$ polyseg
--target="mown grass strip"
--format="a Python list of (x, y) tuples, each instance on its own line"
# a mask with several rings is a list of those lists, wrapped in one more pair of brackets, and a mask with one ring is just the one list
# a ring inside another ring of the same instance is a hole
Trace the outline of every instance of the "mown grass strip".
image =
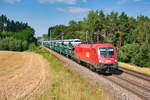
[(119, 62), (118, 65), (119, 63), (119, 67), (125, 68), (131, 70), (145, 74), (150, 75), (150, 68), (140, 67), (133, 65), (128, 64)]
[(38, 48), (35, 52), (43, 56), (49, 63), (51, 69), (51, 73), (50, 74), (53, 79), (52, 80), (49, 87), (42, 96), (39, 97), (40, 100), (109, 100), (109, 98), (101, 88), (97, 85), (93, 84), (89, 82), (85, 79), (81, 78), (78, 74), (71, 70), (67, 68), (67, 65), (66, 65), (56, 57), (48, 52), (42, 48)]

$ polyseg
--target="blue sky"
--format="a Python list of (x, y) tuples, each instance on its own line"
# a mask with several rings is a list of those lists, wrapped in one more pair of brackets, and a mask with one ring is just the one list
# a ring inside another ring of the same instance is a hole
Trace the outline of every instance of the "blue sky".
[(12, 20), (18, 21), (27, 22), (30, 26), (34, 28), (36, 32), (36, 36), (39, 36), (43, 34), (43, 33), (47, 33), (48, 29), (48, 27), (60, 24), (63, 24), (68, 25), (68, 22), (71, 20), (77, 20), (75, 21), (82, 20), (84, 16), (85, 18), (87, 15), (89, 10), (102, 10), (100, 9), (104, 10), (105, 13), (108, 13), (112, 11), (116, 11), (120, 13), (124, 11), (128, 16), (132, 16), (136, 17), (137, 15), (142, 14), (150, 17), (150, 0), (0, 0), (0, 15), (2, 14), (6, 15), (9, 19), (14, 19)]

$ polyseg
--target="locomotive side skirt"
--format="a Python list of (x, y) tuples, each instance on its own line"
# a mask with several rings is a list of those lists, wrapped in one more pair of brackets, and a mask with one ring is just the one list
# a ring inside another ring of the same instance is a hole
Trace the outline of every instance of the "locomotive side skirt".
[(85, 63), (92, 65), (93, 68), (89, 67), (92, 69), (95, 68), (96, 71), (108, 71), (109, 69), (109, 71), (114, 69), (118, 69), (118, 63), (109, 64), (97, 63), (96, 63), (89, 61), (83, 59), (75, 56), (74, 58), (77, 62), (79, 60)]

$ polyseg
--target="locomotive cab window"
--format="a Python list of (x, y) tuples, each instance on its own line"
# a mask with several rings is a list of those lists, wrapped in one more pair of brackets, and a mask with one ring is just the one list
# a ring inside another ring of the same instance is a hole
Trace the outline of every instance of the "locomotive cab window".
[(103, 57), (114, 57), (114, 49), (112, 48), (100, 48), (100, 55)]

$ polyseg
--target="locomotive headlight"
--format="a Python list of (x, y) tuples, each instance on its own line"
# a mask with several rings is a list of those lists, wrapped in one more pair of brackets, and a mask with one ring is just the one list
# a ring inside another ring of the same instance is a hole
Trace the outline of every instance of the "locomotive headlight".
[(117, 62), (117, 59), (115, 59), (115, 62)]
[(100, 64), (102, 62), (100, 58), (99, 60)]

